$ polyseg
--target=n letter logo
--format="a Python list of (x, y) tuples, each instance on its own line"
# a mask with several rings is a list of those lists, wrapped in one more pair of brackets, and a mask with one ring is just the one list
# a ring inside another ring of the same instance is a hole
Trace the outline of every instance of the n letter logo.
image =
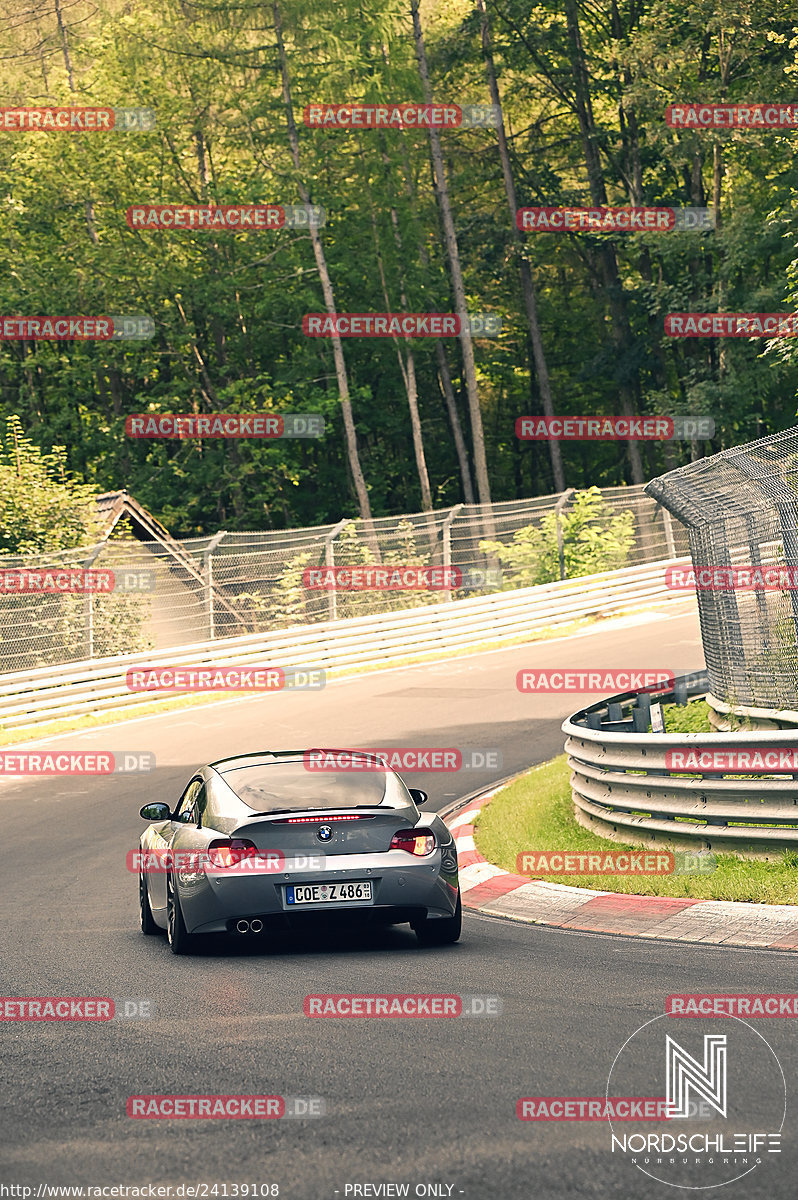
[(726, 1076), (727, 1035), (704, 1035), (704, 1063), (699, 1063), (670, 1036), (666, 1036), (667, 1104), (667, 1115), (668, 1119), (689, 1117), (689, 1095), (691, 1091), (697, 1096), (707, 1101), (724, 1119), (727, 1115)]

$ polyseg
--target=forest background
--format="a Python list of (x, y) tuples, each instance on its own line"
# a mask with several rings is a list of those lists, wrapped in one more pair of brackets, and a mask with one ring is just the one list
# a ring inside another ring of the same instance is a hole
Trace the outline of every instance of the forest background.
[[(344, 0), (329, 7), (298, 0), (10, 0), (0, 21), (5, 108), (48, 104), (154, 108), (156, 129), (129, 133), (0, 132), (0, 312), (9, 315), (147, 314), (155, 336), (135, 343), (0, 341), (0, 457), (7, 517), (34, 502), (21, 493), (9, 500), (21, 453), (72, 485), (76, 498), (125, 487), (178, 537), (228, 530), (272, 529), (545, 494), (558, 490), (643, 482), (667, 468), (795, 424), (798, 348), (794, 340), (667, 338), (663, 318), (671, 312), (789, 312), (798, 307), (796, 130), (679, 130), (665, 123), (669, 103), (793, 102), (796, 92), (798, 31), (787, 3), (566, 0), (541, 4), (515, 0)], [(712, 442), (523, 442), (514, 435), (518, 416), (541, 414), (705, 414), (716, 421)], [(704, 232), (608, 234), (518, 232), (512, 214), (516, 206), (635, 205), (714, 208), (715, 228)], [(324, 439), (153, 441), (125, 437), (125, 415), (139, 413), (323, 413), (328, 427)], [(500, 313), (501, 335), (440, 339), (321, 339), (304, 336), (301, 319), (309, 312), (458, 312)], [(124, 215), (131, 204), (320, 204), (327, 221), (317, 229), (132, 231)], [(302, 116), (308, 104), (424, 102), (501, 106), (502, 125), (444, 130), (309, 128)], [(53, 540), (3, 519), (3, 551), (52, 547)], [(74, 521), (64, 544), (92, 533)]]

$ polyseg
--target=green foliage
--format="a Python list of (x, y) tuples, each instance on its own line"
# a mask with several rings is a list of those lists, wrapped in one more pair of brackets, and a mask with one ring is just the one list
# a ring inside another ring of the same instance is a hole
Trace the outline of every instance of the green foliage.
[[(26, 436), (16, 414), (7, 420), (6, 435), (0, 443), (0, 565), (18, 566), (20, 554), (27, 556), (26, 565), (82, 567), (84, 550), (99, 540), (101, 523), (96, 511), (94, 488), (74, 481), (67, 470), (63, 446), (45, 453)], [(149, 615), (147, 598), (113, 591), (104, 595), (13, 593), (0, 598), (0, 660), (7, 669), (26, 669), (74, 659), (147, 649), (150, 644), (143, 631)], [(113, 554), (92, 566), (113, 567)]]
[[(572, 505), (560, 514), (566, 578), (570, 579), (623, 567), (627, 564), (629, 552), (634, 542), (634, 514), (627, 510), (613, 516), (611, 507), (602, 499), (600, 489), (592, 487), (575, 494)], [(480, 542), (480, 550), (487, 555), (495, 555), (503, 569), (503, 590), (556, 581), (560, 578), (559, 552), (556, 515), (551, 511), (545, 515), (538, 525), (529, 525), (517, 531), (509, 545), (496, 541), (484, 540)]]
[[(7, 103), (143, 105), (157, 110), (157, 129), (147, 134), (10, 134), (0, 139), (0, 313), (148, 313), (157, 327), (152, 342), (0, 342), (0, 419), (18, 413), (29, 438), (97, 491), (126, 487), (177, 536), (333, 522), (354, 511), (331, 344), (302, 333), (302, 316), (324, 306), (311, 239), (302, 231), (135, 231), (124, 219), (128, 205), (150, 203), (296, 203), (302, 186), (328, 214), (321, 236), (339, 311), (368, 312), (400, 307), (403, 289), (411, 311), (451, 310), (451, 286), (429, 171), (429, 143), (425, 130), (310, 129), (301, 121), (304, 105), (327, 100), (385, 101), (422, 95), (406, 0), (314, 6), (303, 0), (280, 2), (302, 166), (294, 167), (279, 79), (272, 6), (258, 2), (75, 0), (63, 9), (60, 29), (51, 6), (8, 0), (0, 17)], [(589, 177), (578, 113), (589, 109), (596, 124), (589, 139), (609, 205), (708, 206), (718, 182), (722, 222), (712, 233), (524, 234), (521, 252), (514, 245), (494, 129), (450, 129), (441, 134), (469, 306), (503, 314), (503, 334), (474, 342), (492, 494), (497, 501), (553, 491), (547, 446), (514, 438), (515, 418), (541, 409), (517, 267), (522, 252), (533, 268), (555, 408), (562, 415), (616, 413), (620, 387), (633, 397), (640, 413), (706, 413), (717, 422), (713, 443), (642, 444), (642, 469), (649, 478), (698, 454), (777, 431), (794, 422), (798, 367), (794, 339), (783, 339), (765, 355), (761, 340), (667, 339), (662, 318), (673, 311), (787, 311), (798, 303), (798, 261), (795, 256), (798, 174), (790, 130), (673, 130), (662, 118), (672, 100), (793, 100), (796, 71), (794, 17), (779, 0), (738, 0), (730, 7), (703, 0), (686, 9), (670, 0), (611, 7), (577, 5), (585, 71), (574, 72), (575, 45), (559, 2), (487, 3), (519, 205), (591, 204)], [(403, 383), (392, 340), (352, 339), (343, 344), (360, 453), (375, 515), (419, 510), (420, 494)], [(324, 439), (269, 442), (131, 441), (123, 430), (128, 413), (223, 412), (320, 412), (328, 423)], [(435, 0), (423, 8), (434, 95), (487, 103), (478, 13), (473, 4)], [(413, 342), (424, 444), (435, 503), (443, 508), (464, 497), (432, 339)], [(595, 442), (562, 444), (567, 486), (609, 486), (632, 481), (626, 447)], [(467, 442), (459, 343), (450, 339), (445, 348)], [(623, 338), (610, 337), (611, 306), (622, 309)], [(609, 288), (603, 271), (611, 243), (618, 283)], [(21, 544), (39, 545), (37, 528), (26, 532), (21, 499)]]
[[(338, 618), (363, 616), (384, 611), (411, 608), (439, 601), (440, 596), (433, 591), (409, 590), (377, 590), (348, 591), (338, 590), (336, 594), (336, 610)], [(431, 555), (420, 550), (417, 545), (417, 535), (411, 522), (405, 520), (399, 522), (393, 532), (391, 548), (384, 551), (379, 565), (389, 568), (393, 566), (425, 566), (430, 564)], [(340, 567), (377, 565), (378, 560), (366, 539), (358, 533), (357, 523), (353, 521), (344, 526), (334, 543), (334, 566)]]
[[(517, 871), (517, 856), (531, 847), (577, 853), (616, 853), (640, 847), (603, 838), (576, 822), (567, 759), (563, 754), (515, 780), (482, 809), (477, 821), (475, 838), (477, 849), (487, 860), (511, 872)], [(650, 876), (572, 875), (542, 876), (557, 884), (631, 894), (656, 895), (798, 905), (798, 883), (793, 852), (774, 853), (771, 861), (747, 860), (732, 854), (716, 854), (716, 869), (710, 873)]]
[(315, 594), (304, 587), (304, 574), (306, 567), (314, 564), (314, 555), (309, 552), (304, 552), (290, 558), (283, 568), (278, 580), (272, 589), (236, 593), (233, 603), (245, 628), (251, 633), (306, 624), (324, 615)]
[[(233, 601), (248, 629), (253, 632), (305, 624), (330, 618), (332, 592), (326, 588), (317, 589), (309, 586), (305, 569), (324, 567), (311, 552), (303, 552), (293, 556), (286, 562), (273, 586), (253, 592), (239, 592)], [(441, 598), (437, 592), (406, 589), (389, 591), (382, 589), (349, 591), (340, 589), (334, 593), (334, 610), (337, 618), (353, 617), (435, 603)], [(393, 566), (424, 566), (430, 564), (431, 552), (423, 553), (417, 548), (417, 533), (410, 521), (400, 521), (393, 532), (391, 548), (384, 551), (379, 565), (389, 568)], [(343, 527), (333, 543), (334, 567), (376, 566), (377, 560), (365, 537), (358, 532), (357, 522), (351, 521)]]
[(0, 439), (0, 554), (22, 554), (49, 552), (90, 544), (97, 539), (99, 524), (94, 505), (94, 489), (73, 480), (66, 469), (65, 447), (57, 446), (45, 453), (25, 435), (18, 417), (14, 415), (7, 418), (5, 438)]
[(14, 670), (27, 669), (70, 661), (149, 649), (153, 644), (144, 631), (148, 621), (148, 604), (145, 597), (118, 592), (88, 596), (74, 594), (6, 596), (0, 612), (0, 661), (5, 658), (4, 650), (14, 657), (9, 661)]
[(665, 729), (667, 733), (690, 733), (714, 732), (713, 727), (709, 718), (709, 706), (704, 700), (693, 700), (685, 705), (671, 704), (666, 704), (662, 706)]

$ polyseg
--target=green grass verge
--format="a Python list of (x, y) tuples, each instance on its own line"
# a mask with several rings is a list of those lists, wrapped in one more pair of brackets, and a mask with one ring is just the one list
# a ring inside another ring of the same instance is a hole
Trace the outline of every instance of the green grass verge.
[(709, 706), (706, 701), (700, 700), (690, 701), (687, 705), (667, 704), (662, 709), (666, 733), (706, 732), (710, 733), (715, 732), (709, 720)]
[[(567, 761), (564, 755), (532, 770), (500, 793), (483, 809), (476, 821), (475, 845), (488, 861), (516, 874), (516, 855), (522, 851), (547, 850), (582, 852), (636, 850), (641, 849), (598, 837), (576, 823), (574, 816)], [(745, 860), (730, 854), (717, 854), (717, 871), (706, 875), (627, 877), (605, 875), (579, 876), (550, 875), (539, 878), (572, 886), (620, 893), (780, 904), (798, 904), (798, 852), (788, 850), (775, 862)]]

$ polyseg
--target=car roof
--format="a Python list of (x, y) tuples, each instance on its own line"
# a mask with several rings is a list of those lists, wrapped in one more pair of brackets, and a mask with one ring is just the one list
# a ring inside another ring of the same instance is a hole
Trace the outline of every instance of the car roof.
[(388, 772), (392, 770), (378, 753), (348, 748), (322, 748), (315, 747), (299, 750), (275, 751), (258, 751), (222, 758), (206, 765), (220, 773), (229, 768), (281, 762), (303, 762), (306, 755), (347, 755), (359, 761), (364, 761), (376, 759), (384, 763), (384, 769)]

